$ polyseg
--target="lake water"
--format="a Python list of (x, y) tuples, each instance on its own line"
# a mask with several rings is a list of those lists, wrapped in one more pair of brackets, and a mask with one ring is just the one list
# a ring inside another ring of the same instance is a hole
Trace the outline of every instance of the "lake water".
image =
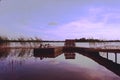
[[(73, 53), (75, 52), (69, 53), (59, 53), (59, 55), (55, 55), (55, 56), (51, 54), (49, 55), (43, 55), (35, 56), (33, 52), (33, 49), (27, 49), (22, 48), (18, 49), (0, 49), (0, 80), (120, 80), (120, 72), (117, 71), (120, 71), (120, 55), (118, 52), (117, 57), (118, 57), (117, 61), (119, 62), (115, 63), (114, 63), (115, 61), (114, 56), (115, 58), (114, 53), (109, 54), (109, 60), (106, 59), (106, 53), (100, 52), (100, 55), (103, 57), (97, 57), (101, 60), (99, 60), (93, 56), (89, 55), (90, 54), (86, 55), (79, 53)], [(76, 43), (76, 46), (80, 47), (84, 47), (103, 48), (112, 48), (119, 49), (120, 43)], [(27, 44), (21, 43), (11, 43), (8, 45), (5, 46), (18, 47), (18, 46), (20, 47), (24, 46), (28, 47), (30, 46), (34, 47), (38, 47), (40, 43), (25, 43)], [(53, 46), (62, 46), (65, 44), (63, 43), (48, 43), (51, 44)], [(47, 43), (41, 43), (44, 44), (49, 44)]]

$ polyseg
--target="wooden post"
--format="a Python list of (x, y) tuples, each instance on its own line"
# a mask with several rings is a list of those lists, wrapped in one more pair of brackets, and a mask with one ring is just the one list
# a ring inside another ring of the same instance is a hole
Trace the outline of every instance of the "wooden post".
[(107, 53), (107, 60), (108, 58), (108, 51)]
[(70, 47), (75, 47), (75, 40), (74, 40), (69, 39), (65, 40), (65, 46)]
[(117, 53), (115, 53), (115, 63), (117, 63)]

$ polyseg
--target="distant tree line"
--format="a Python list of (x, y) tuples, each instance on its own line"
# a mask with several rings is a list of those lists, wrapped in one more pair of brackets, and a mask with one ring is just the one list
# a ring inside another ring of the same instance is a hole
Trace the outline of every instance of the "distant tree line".
[[(32, 38), (32, 37), (29, 38), (21, 37), (14, 39), (9, 39), (9, 38), (4, 36), (0, 36), (0, 43), (7, 42), (63, 42), (65, 41), (61, 41), (57, 40), (58, 41), (54, 40), (43, 40), (40, 38), (36, 37)], [(79, 39), (75, 39), (75, 42), (120, 42), (120, 40), (103, 40), (90, 38), (86, 39), (88, 38), (81, 38)]]
[(103, 40), (90, 38), (86, 39), (88, 38), (81, 38), (79, 39), (75, 39), (76, 42), (120, 42), (120, 40)]
[(79, 38), (81, 39), (75, 39), (76, 42), (100, 42), (104, 40), (95, 39), (89, 38), (90, 39), (83, 38)]

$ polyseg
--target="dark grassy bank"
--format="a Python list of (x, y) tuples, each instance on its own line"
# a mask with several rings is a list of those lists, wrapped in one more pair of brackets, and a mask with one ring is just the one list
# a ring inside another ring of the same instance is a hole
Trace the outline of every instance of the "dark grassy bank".
[(52, 40), (43, 40), (40, 38), (36, 37), (32, 38), (28, 38), (22, 37), (15, 39), (10, 39), (6, 37), (2, 36), (0, 36), (0, 43), (11, 42), (63, 42), (65, 41)]

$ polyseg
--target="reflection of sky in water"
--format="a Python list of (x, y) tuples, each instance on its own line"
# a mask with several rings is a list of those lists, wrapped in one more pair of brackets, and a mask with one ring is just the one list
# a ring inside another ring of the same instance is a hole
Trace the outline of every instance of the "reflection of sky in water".
[[(108, 55), (108, 59), (113, 61), (114, 63), (115, 61), (115, 53), (109, 53)], [(106, 52), (100, 52), (100, 55), (106, 58), (107, 58), (107, 56)], [(120, 65), (120, 53), (118, 53), (117, 56), (117, 63), (119, 63)]]
[[(116, 75), (102, 66), (99, 65), (99, 64), (92, 60), (88, 58), (77, 53), (76, 54), (76, 59), (65, 59), (64, 54), (62, 54), (59, 56), (55, 58), (44, 58), (42, 61), (38, 56), (37, 58), (32, 56), (32, 53), (28, 54), (28, 56), (17, 56), (11, 55), (13, 51), (12, 50), (10, 55), (9, 53), (9, 56), (5, 58), (0, 60), (0, 76), (0, 80), (119, 80), (120, 78)], [(14, 54), (17, 55), (17, 54), (18, 53)]]
[[(42, 60), (41, 61), (39, 57), (34, 57), (33, 54), (32, 50), (20, 49), (14, 49), (10, 50), (5, 50), (6, 52), (4, 57), (0, 57), (0, 80), (56, 80), (54, 79), (61, 80), (120, 80), (120, 77), (115, 74), (104, 67), (95, 62), (95, 61), (88, 58), (84, 56), (77, 53), (76, 54), (76, 58), (74, 59), (65, 59), (65, 58), (64, 54), (60, 54), (62, 55), (55, 57), (57, 58), (45, 58)], [(106, 44), (108, 43), (78, 43), (75, 45), (82, 47), (92, 47), (101, 46), (110, 45), (110, 43)], [(109, 54), (109, 59), (114, 61), (115, 55), (113, 54)], [(33, 44), (32, 42), (31, 44), (27, 43), (27, 45), (25, 43), (25, 46), (29, 46), (29, 45), (36, 46), (37, 43)], [(64, 44), (58, 43), (51, 43), (51, 45), (57, 45), (61, 46)], [(19, 43), (16, 44), (14, 43), (11, 45), (18, 46), (24, 46)], [(118, 54), (118, 63), (120, 63), (120, 54)], [(101, 56), (106, 57), (106, 55), (105, 53), (101, 53)], [(112, 43), (111, 45), (113, 45)]]

